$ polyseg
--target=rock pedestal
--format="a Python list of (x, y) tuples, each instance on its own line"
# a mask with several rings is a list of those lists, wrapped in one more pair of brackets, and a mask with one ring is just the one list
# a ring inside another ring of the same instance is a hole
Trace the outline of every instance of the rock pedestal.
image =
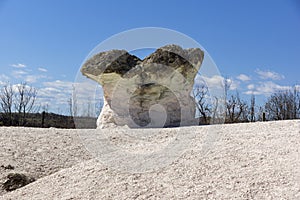
[(99, 128), (122, 126), (126, 125), (133, 128), (138, 127), (169, 127), (191, 125), (195, 125), (195, 104), (194, 99), (190, 96), (193, 86), (195, 77), (203, 61), (204, 52), (197, 48), (183, 49), (179, 46), (175, 45), (168, 45), (158, 49), (147, 57), (142, 60), (124, 50), (112, 50), (100, 53), (87, 60), (81, 69), (82, 74), (98, 82), (102, 86), (104, 94), (104, 104), (97, 123)]

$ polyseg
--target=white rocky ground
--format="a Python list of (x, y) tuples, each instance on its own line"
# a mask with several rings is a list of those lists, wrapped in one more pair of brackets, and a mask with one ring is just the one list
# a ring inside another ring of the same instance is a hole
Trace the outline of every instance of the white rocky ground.
[[(11, 165), (16, 168), (12, 170), (1, 169), (1, 182), (5, 182), (5, 176), (12, 171), (23, 172), (38, 178), (38, 180), (24, 187), (9, 193), (2, 192), (0, 199), (111, 199), (300, 199), (300, 120), (289, 121), (208, 126), (158, 130), (164, 137), (157, 136), (152, 138), (151, 142), (161, 143), (166, 138), (174, 136), (174, 132), (179, 131), (184, 137), (189, 139), (187, 150), (177, 158), (169, 165), (159, 170), (145, 173), (131, 173), (117, 170), (92, 158), (82, 144), (78, 136), (79, 130), (16, 128), (0, 128), (0, 165)], [(120, 142), (125, 149), (127, 143), (134, 148), (136, 152), (144, 150), (142, 145), (133, 145), (131, 141), (124, 141), (117, 137), (113, 137), (115, 145)], [(97, 130), (84, 130), (87, 134)]]

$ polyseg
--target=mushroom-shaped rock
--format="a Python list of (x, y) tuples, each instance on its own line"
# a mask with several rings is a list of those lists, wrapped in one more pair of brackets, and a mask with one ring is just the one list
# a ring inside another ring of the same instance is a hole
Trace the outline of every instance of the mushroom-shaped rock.
[(98, 128), (103, 128), (121, 126), (126, 125), (133, 128), (140, 127), (169, 127), (189, 125), (194, 125), (197, 123), (195, 119), (195, 104), (194, 99), (190, 96), (193, 86), (195, 77), (202, 63), (204, 56), (204, 52), (198, 48), (183, 49), (179, 46), (175, 45), (168, 45), (158, 49), (153, 53), (142, 60), (124, 50), (112, 50), (96, 54), (85, 62), (81, 69), (82, 74), (98, 82), (102, 86), (104, 93), (104, 104), (97, 122)]

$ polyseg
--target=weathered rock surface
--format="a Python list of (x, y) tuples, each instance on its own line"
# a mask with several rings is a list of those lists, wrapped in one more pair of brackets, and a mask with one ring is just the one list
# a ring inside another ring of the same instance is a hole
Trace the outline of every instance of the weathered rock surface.
[(104, 92), (104, 105), (98, 120), (97, 124), (99, 128), (122, 126), (126, 125), (130, 127), (167, 127), (196, 124), (194, 100), (190, 95), (194, 83), (194, 79), (203, 61), (204, 52), (198, 48), (183, 49), (179, 46), (175, 45), (168, 45), (158, 49), (143, 60), (123, 50), (113, 50), (96, 54), (85, 63), (81, 70), (82, 74), (100, 83)]

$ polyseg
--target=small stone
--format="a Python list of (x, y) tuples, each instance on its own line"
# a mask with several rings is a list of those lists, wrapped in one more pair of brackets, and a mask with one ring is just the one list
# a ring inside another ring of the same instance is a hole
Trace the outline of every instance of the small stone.
[(3, 183), (3, 188), (7, 191), (12, 191), (22, 187), (30, 183), (35, 181), (35, 179), (27, 176), (23, 174), (17, 173), (11, 173), (7, 175), (7, 181)]
[(4, 168), (6, 170), (11, 170), (15, 169), (15, 167), (9, 164), (9, 165), (6, 166), (2, 165), (1, 164), (1, 168)]

